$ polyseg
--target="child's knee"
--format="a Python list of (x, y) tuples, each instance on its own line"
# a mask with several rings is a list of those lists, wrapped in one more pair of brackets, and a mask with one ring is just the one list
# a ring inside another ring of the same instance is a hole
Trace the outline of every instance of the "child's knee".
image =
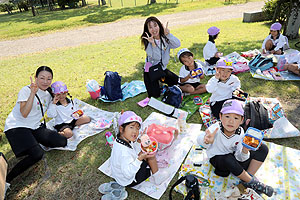
[(273, 46), (273, 44), (271, 40), (268, 40), (265, 45), (265, 49), (268, 51), (270, 51)]
[(72, 137), (73, 135), (73, 133), (71, 129), (69, 128), (64, 129), (61, 133), (60, 131), (61, 135), (62, 135), (68, 139)]

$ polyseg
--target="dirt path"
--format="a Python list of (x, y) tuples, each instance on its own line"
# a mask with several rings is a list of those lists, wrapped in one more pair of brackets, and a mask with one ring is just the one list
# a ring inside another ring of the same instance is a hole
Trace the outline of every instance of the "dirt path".
[[(118, 38), (141, 34), (144, 21), (144, 18), (136, 19), (124, 20), (97, 26), (92, 26), (68, 31), (62, 32), (58, 32), (36, 37), (30, 37), (21, 39), (4, 41), (0, 41), (0, 59), (9, 56), (16, 56), (24, 54), (40, 52), (66, 47), (71, 47), (78, 46), (82, 44), (93, 43), (117, 39)], [(245, 4), (233, 5), (224, 7), (192, 11), (159, 16), (159, 19), (164, 23), (169, 22), (169, 28), (182, 25), (188, 25), (207, 22), (212, 22), (237, 18), (242, 18), (244, 12), (248, 12), (261, 10), (265, 2), (251, 2)]]

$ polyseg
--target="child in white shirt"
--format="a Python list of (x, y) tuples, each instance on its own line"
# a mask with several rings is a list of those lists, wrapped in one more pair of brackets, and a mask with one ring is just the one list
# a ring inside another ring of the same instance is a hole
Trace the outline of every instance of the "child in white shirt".
[[(201, 94), (206, 92), (205, 84), (200, 84), (200, 79), (204, 78), (203, 68), (201, 64), (199, 62), (195, 62), (194, 59), (193, 55), (187, 48), (183, 48), (178, 52), (177, 56), (180, 61), (183, 65), (180, 70), (179, 75), (179, 86), (182, 91), (186, 93), (193, 94)], [(197, 68), (201, 68), (199, 73), (201, 74), (198, 75), (192, 73), (197, 73), (192, 70), (199, 69)], [(192, 76), (196, 76), (197, 77), (192, 77)]]
[(207, 32), (209, 35), (209, 39), (205, 46), (204, 45), (203, 52), (203, 56), (206, 62), (210, 65), (215, 65), (216, 63), (220, 58), (223, 55), (220, 51), (219, 53), (217, 47), (216, 49), (215, 41), (217, 38), (220, 32), (220, 29), (214, 26), (208, 29)]
[(210, 162), (215, 168), (215, 174), (219, 176), (226, 177), (231, 173), (239, 178), (244, 186), (251, 188), (260, 194), (263, 193), (270, 197), (271, 197), (274, 191), (272, 187), (259, 182), (254, 176), (263, 163), (267, 156), (268, 152), (268, 148), (264, 143), (255, 151), (250, 150), (242, 145), (242, 141), (244, 136), (244, 132), (242, 127), (240, 127), (243, 121), (244, 111), (241, 102), (234, 100), (227, 100), (223, 105), (220, 115), (220, 122), (212, 125), (202, 134), (197, 138), (197, 142), (204, 147), (207, 148), (207, 154)]
[(289, 48), (288, 42), (286, 36), (284, 36), (281, 34), (280, 33), (281, 27), (282, 27), (280, 23), (273, 23), (270, 28), (270, 32), (263, 42), (262, 46), (263, 52), (263, 54), (269, 53), (274, 54), (280, 55), (283, 54), (283, 51)]
[(145, 180), (150, 177), (155, 184), (159, 185), (168, 177), (168, 173), (158, 173), (158, 168), (156, 159), (155, 154), (151, 154), (147, 153), (141, 151), (141, 144), (136, 141), (139, 135), (139, 131), (142, 124), (142, 119), (132, 111), (125, 111), (121, 116), (118, 121), (119, 127), (119, 132), (113, 144), (113, 147), (110, 158), (110, 165), (112, 177), (114, 178), (119, 185), (124, 186), (132, 187), (139, 184)]
[(283, 70), (287, 70), (299, 76), (300, 76), (300, 53), (296, 54), (298, 55), (292, 57), (292, 59), (287, 59), (287, 63), (284, 65)]
[(48, 117), (53, 118), (55, 118), (55, 124), (54, 128), (58, 131), (58, 133), (66, 137), (66, 138), (70, 138), (74, 135), (72, 131), (74, 128), (76, 126), (88, 123), (91, 121), (90, 117), (83, 115), (81, 116), (77, 114), (77, 117), (74, 112), (78, 111), (79, 112), (76, 106), (73, 102), (72, 99), (67, 98), (68, 90), (66, 84), (60, 81), (57, 81), (51, 85), (52, 91), (54, 95), (53, 101), (52, 102), (49, 106), (49, 108), (47, 112)]
[(207, 92), (212, 93), (211, 97), (210, 98), (210, 105), (212, 112), (213, 116), (219, 119), (219, 114), (223, 104), (225, 101), (232, 98), (232, 94), (235, 90), (241, 88), (240, 81), (237, 76), (233, 75), (232, 72), (233, 71), (232, 62), (229, 60), (224, 59), (220, 59), (217, 63), (215, 76), (210, 79), (206, 85), (206, 88)]

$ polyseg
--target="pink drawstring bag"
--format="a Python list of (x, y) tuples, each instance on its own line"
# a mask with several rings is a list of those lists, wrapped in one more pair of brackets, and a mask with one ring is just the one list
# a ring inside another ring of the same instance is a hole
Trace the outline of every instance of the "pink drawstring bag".
[(178, 130), (177, 129), (173, 127), (169, 127), (163, 126), (156, 124), (152, 124), (148, 126), (147, 131), (147, 135), (156, 139), (158, 143), (158, 149), (161, 150), (165, 149), (170, 146), (171, 146), (174, 139), (175, 138), (176, 138), (178, 134)]
[(234, 74), (236, 74), (244, 72), (251, 70), (250, 69), (247, 63), (248, 62), (237, 62), (233, 64), (233, 70)]

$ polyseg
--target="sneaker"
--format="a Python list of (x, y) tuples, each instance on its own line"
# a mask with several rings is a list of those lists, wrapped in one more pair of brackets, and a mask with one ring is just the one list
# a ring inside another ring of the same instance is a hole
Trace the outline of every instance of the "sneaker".
[(124, 189), (125, 190), (121, 189), (113, 189), (110, 193), (106, 194), (101, 197), (101, 200), (123, 200), (127, 198), (128, 196), (128, 194), (126, 190)]
[(120, 185), (116, 182), (114, 181), (112, 181), (108, 183), (104, 183), (99, 186), (98, 191), (103, 194), (107, 194), (111, 192), (112, 190), (116, 189), (125, 190), (125, 187)]
[(267, 195), (269, 197), (271, 197), (273, 195), (274, 189), (270, 186), (266, 185), (259, 181), (258, 180), (257, 178), (253, 177), (252, 177), (251, 181), (248, 183), (247, 183), (243, 181), (241, 182), (245, 187), (253, 189), (253, 190), (259, 194), (259, 193), (263, 193)]
[(150, 182), (152, 182), (156, 184), (157, 185), (161, 185), (169, 176), (170, 175), (168, 171), (164, 171), (160, 170), (154, 174), (151, 174), (153, 175), (149, 178)]

